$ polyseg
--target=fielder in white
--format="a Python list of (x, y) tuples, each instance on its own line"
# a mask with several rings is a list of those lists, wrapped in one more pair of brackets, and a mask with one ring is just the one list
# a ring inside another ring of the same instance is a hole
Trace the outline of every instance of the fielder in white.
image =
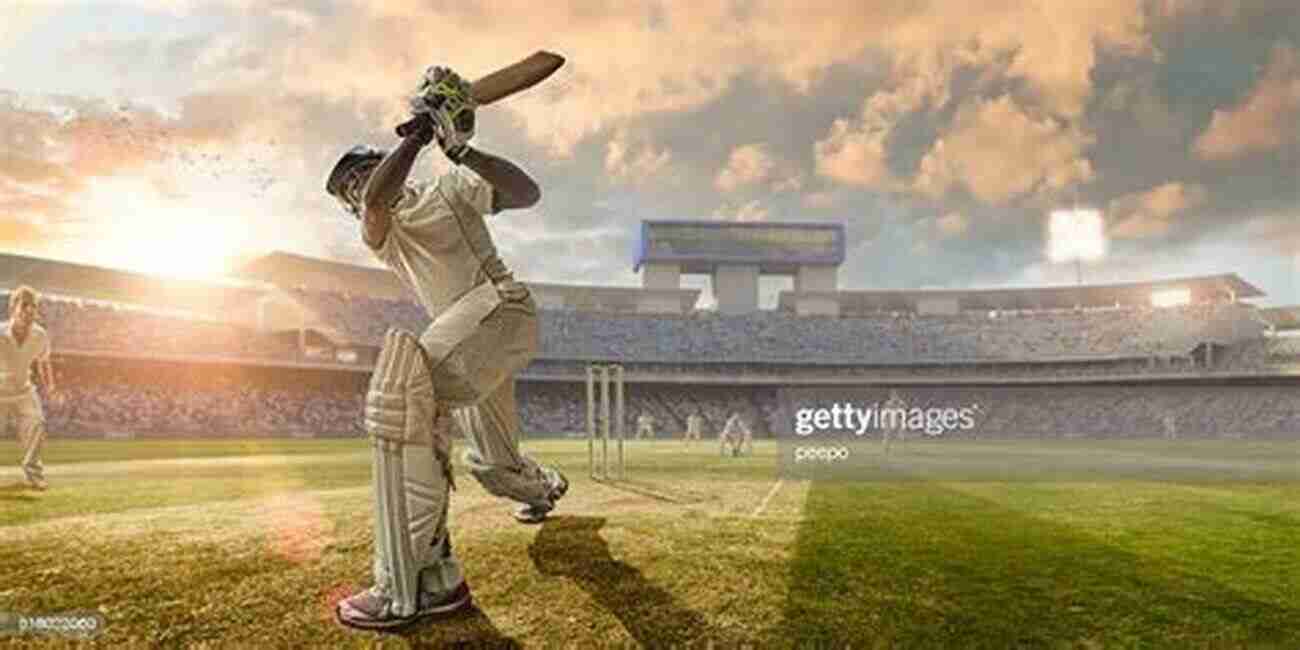
[(702, 415), (698, 413), (693, 413), (687, 417), (687, 427), (683, 438), (687, 441), (697, 441), (701, 440), (701, 436), (704, 428), (704, 419)]
[(882, 434), (883, 450), (885, 455), (889, 455), (891, 448), (891, 443), (895, 437), (906, 451), (906, 435), (907, 403), (901, 398), (896, 390), (891, 390), (889, 398), (883, 406), (886, 413)]
[(32, 379), (33, 369), (49, 397), (54, 396), (55, 384), (50, 362), (50, 339), (44, 328), (36, 322), (39, 296), (31, 287), (21, 286), (11, 292), (9, 299), (9, 320), (2, 325), (3, 336), (0, 340), (0, 409), (5, 427), (14, 427), (19, 444), (23, 451), (21, 464), (27, 485), (42, 491), (48, 487), (40, 455), (46, 435), (44, 411)]
[(651, 415), (647, 413), (643, 413), (638, 416), (636, 423), (637, 423), (636, 439), (648, 438), (653, 439), (656, 437), (655, 429), (656, 419)]
[[(415, 293), (433, 321), (422, 335), (390, 328), (370, 382), (363, 419), (373, 443), (374, 519), (374, 586), (338, 602), (336, 613), (341, 624), (368, 630), (391, 630), (432, 615), (454, 612), (471, 604), (470, 592), (451, 547), (447, 526), (449, 493), (454, 487), (450, 458), (452, 419), (466, 436), (465, 465), (488, 492), (523, 504), (515, 516), (525, 523), (541, 522), (569, 487), (560, 472), (542, 466), (519, 452), (514, 377), (537, 353), (539, 342), (536, 308), (527, 288), (515, 279), (499, 257), (483, 217), (506, 210), (534, 206), (541, 194), (534, 180), (512, 163), (467, 145), (474, 132), (474, 106), (468, 83), (446, 68), (430, 68), (411, 104), (422, 126), (389, 153), (362, 146), (349, 151), (335, 164), (326, 189), (361, 221), (364, 242)], [(420, 149), (435, 140), (455, 167), (437, 179), (419, 184), (407, 180)]]
[(752, 452), (752, 433), (738, 412), (732, 414), (725, 424), (723, 430), (719, 436), (721, 452), (725, 456), (729, 450), (732, 456), (738, 456), (743, 453)]

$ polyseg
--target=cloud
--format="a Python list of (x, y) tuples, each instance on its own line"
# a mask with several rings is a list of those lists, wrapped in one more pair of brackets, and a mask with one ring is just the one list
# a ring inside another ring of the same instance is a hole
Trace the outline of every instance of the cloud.
[[(1285, 256), (1293, 260), (1295, 277), (1300, 282), (1300, 210), (1289, 214), (1277, 214), (1263, 215), (1246, 221), (1241, 228), (1241, 233), (1245, 239), (1260, 249), (1278, 255)], [(1296, 302), (1300, 302), (1300, 296), (1298, 296)]]
[(823, 209), (831, 207), (835, 204), (838, 198), (835, 193), (826, 191), (809, 192), (803, 196), (801, 200), (803, 205), (810, 208), (819, 209)]
[(1022, 80), (1048, 110), (1064, 116), (1080, 116), (1091, 90), (1090, 74), (1101, 48), (1139, 55), (1150, 51), (1142, 5), (1128, 0), (1025, 2), (1018, 0), (993, 0), (956, 7), (942, 3), (873, 2), (868, 5), (821, 0), (805, 3), (770, 2), (758, 2), (750, 12), (754, 44), (752, 56), (767, 56), (790, 82), (809, 84), (827, 66), (853, 61), (867, 48), (887, 54), (895, 61), (919, 61), (962, 50), (990, 57), (1002, 52), (1012, 55), (1009, 74)]
[(1108, 229), (1109, 236), (1121, 239), (1140, 239), (1164, 235), (1169, 232), (1173, 224), (1172, 217), (1182, 212), (1200, 207), (1207, 202), (1209, 195), (1205, 187), (1197, 184), (1187, 185), (1177, 182), (1169, 182), (1146, 191), (1123, 196), (1113, 200), (1109, 209), (1111, 225)]
[(937, 251), (939, 243), (960, 238), (966, 234), (970, 227), (970, 220), (960, 212), (950, 212), (939, 216), (927, 217), (915, 223), (910, 234), (913, 240), (912, 249), (916, 254), (929, 254)]
[[(842, 218), (854, 252), (866, 241), (876, 247), (845, 264), (846, 276), (901, 286), (1007, 278), (1041, 257), (1040, 222), (1045, 211), (1075, 197), (1106, 209), (1118, 237), (1115, 262), (1155, 243), (1172, 257), (1195, 241), (1237, 234), (1266, 214), (1282, 223), (1298, 214), (1288, 126), (1297, 119), (1285, 79), (1293, 79), (1299, 7), (1291, 0), (1082, 0), (993, 0), (956, 7), (949, 3), (728, 0), (603, 3), (563, 0), (523, 13), (515, 2), (439, 3), (415, 0), (302, 4), (276, 0), (122, 0), (123, 19), (90, 36), (39, 31), (48, 16), (2, 23), (14, 46), (3, 64), (19, 94), (0, 94), (0, 209), (50, 236), (68, 232), (68, 220), (98, 224), (81, 242), (82, 250), (126, 202), (93, 208), (73, 199), (89, 180), (136, 175), (151, 202), (186, 215), (229, 214), (268, 246), (373, 262), (354, 228), (320, 192), (321, 178), (338, 153), (357, 141), (390, 146), (410, 83), (431, 63), (450, 64), (472, 79), (543, 47), (564, 53), (568, 64), (543, 84), (481, 110), (477, 145), (521, 163), (544, 186), (544, 203), (518, 217), (537, 229), (502, 230), (502, 246), (537, 279), (611, 282), (623, 277), (639, 218)], [(596, 223), (623, 234), (605, 237), (600, 258), (573, 259), (563, 239)], [(907, 257), (917, 236), (942, 257), (916, 264)], [(441, 155), (431, 150), (416, 163), (419, 177), (444, 169)], [(72, 21), (91, 17), (82, 5), (66, 1), (56, 9)]]
[(1255, 87), (1244, 101), (1233, 107), (1215, 110), (1209, 126), (1194, 144), (1195, 153), (1203, 160), (1225, 160), (1255, 153), (1268, 152), (1300, 142), (1300, 67), (1300, 61), (1294, 48), (1286, 45), (1276, 45), (1268, 64)]
[(643, 138), (635, 138), (625, 131), (620, 131), (607, 144), (604, 162), (605, 171), (618, 182), (634, 184), (642, 184), (648, 182), (667, 170), (672, 160), (671, 152), (665, 149), (657, 149)]
[(715, 178), (714, 185), (719, 192), (728, 193), (765, 181), (774, 171), (776, 163), (768, 149), (763, 143), (745, 145), (733, 149), (724, 168), (720, 170)]
[(854, 127), (848, 120), (836, 120), (829, 135), (815, 144), (816, 169), (818, 174), (843, 184), (859, 186), (884, 191), (898, 191), (904, 189), (904, 183), (893, 174), (887, 163), (887, 130), (868, 130)]
[(758, 200), (753, 200), (739, 205), (725, 204), (714, 210), (713, 217), (731, 221), (744, 222), (766, 221), (770, 211)]
[(1094, 139), (1080, 130), (1048, 116), (1033, 116), (1007, 96), (995, 99), (966, 104), (958, 113), (949, 132), (939, 139), (921, 161), (920, 171), (912, 186), (921, 194), (937, 199), (958, 188), (965, 189), (986, 204), (1003, 205), (1020, 196), (1034, 192), (1055, 193), (1092, 178), (1094, 170), (1083, 152)]
[(753, 143), (734, 148), (729, 155), (727, 163), (714, 177), (714, 188), (718, 191), (727, 194), (750, 188), (763, 187), (774, 192), (796, 192), (803, 188), (804, 175), (793, 162), (781, 158), (773, 154), (770, 146), (764, 143)]
[(948, 101), (947, 81), (951, 72), (952, 57), (945, 57), (940, 62), (930, 56), (918, 61), (905, 61), (895, 66), (893, 76), (899, 80), (893, 88), (874, 92), (864, 102), (857, 120), (838, 119), (834, 122), (828, 135), (814, 144), (817, 173), (843, 184), (865, 187), (887, 192), (903, 191), (906, 186), (904, 179), (898, 178), (889, 165), (890, 141), (899, 122), (913, 113), (935, 109)]
[(957, 237), (965, 233), (969, 227), (969, 220), (960, 213), (952, 212), (939, 217), (936, 221), (937, 230), (940, 235), (945, 238)]
[[(959, 50), (984, 60), (1007, 55), (1006, 75), (1019, 80), (1046, 110), (1069, 118), (1080, 115), (1091, 90), (1089, 75), (1102, 48), (1139, 54), (1148, 50), (1143, 12), (1130, 0), (1036, 3), (994, 0), (958, 10), (938, 4), (877, 2), (869, 6), (824, 0), (809, 3), (664, 0), (653, 4), (619, 3), (595, 5), (579, 0), (559, 2), (525, 12), (510, 0), (472, 4), (397, 1), (343, 5), (313, 12), (282, 2), (266, 12), (267, 19), (219, 43), (215, 39), (204, 62), (222, 61), (244, 80), (272, 81), (291, 92), (389, 101), (394, 107), (424, 66), (446, 62), (474, 79), (536, 49), (556, 47), (569, 59), (567, 65), (542, 85), (502, 103), (532, 140), (564, 158), (584, 139), (646, 115), (692, 110), (716, 100), (739, 78), (749, 74), (808, 93), (833, 67), (881, 60), (940, 78), (954, 67), (934, 63)], [(436, 25), (442, 50), (456, 53), (453, 61), (430, 61), (429, 33), (410, 25)], [(231, 16), (241, 12), (238, 5), (226, 7)], [(256, 65), (234, 65), (251, 59)]]

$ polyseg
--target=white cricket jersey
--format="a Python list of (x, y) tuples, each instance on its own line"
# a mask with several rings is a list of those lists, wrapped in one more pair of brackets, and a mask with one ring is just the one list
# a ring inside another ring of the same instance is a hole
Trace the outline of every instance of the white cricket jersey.
[(409, 184), (393, 215), (392, 223), (383, 243), (374, 252), (414, 292), (431, 317), (435, 318), (467, 292), (485, 281), (497, 282), (511, 279), (511, 274), (499, 258), (483, 217), (492, 212), (492, 186), (470, 170), (458, 167), (432, 181)]
[(38, 324), (33, 323), (27, 336), (20, 346), (11, 332), (12, 321), (0, 322), (0, 402), (10, 402), (28, 398), (34, 394), (35, 388), (31, 380), (31, 365), (35, 360), (48, 358), (50, 351), (50, 342), (46, 330)]
[(724, 426), (724, 435), (730, 435), (744, 433), (746, 430), (744, 423), (739, 415), (733, 415), (726, 423)]

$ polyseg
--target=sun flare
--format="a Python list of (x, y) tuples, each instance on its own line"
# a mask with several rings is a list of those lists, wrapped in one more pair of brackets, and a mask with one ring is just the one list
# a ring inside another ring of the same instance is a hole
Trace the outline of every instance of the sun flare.
[(218, 191), (202, 191), (183, 194), (165, 194), (153, 183), (142, 178), (112, 177), (93, 180), (84, 198), (84, 208), (108, 216), (107, 225), (93, 237), (92, 250), (78, 251), (80, 257), (92, 259), (97, 264), (172, 277), (209, 278), (226, 274), (233, 259), (241, 253), (249, 243), (247, 214), (235, 203), (224, 201)]

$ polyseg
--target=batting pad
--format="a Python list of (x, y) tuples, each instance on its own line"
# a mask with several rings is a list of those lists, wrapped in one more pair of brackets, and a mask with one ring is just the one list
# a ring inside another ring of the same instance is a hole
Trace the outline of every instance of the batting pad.
[(392, 441), (428, 446), (433, 445), (432, 430), (436, 412), (436, 404), (432, 380), (420, 343), (410, 332), (390, 328), (385, 337), (385, 341), (371, 379), (366, 399), (364, 420), (368, 433), (373, 437)]
[(435, 458), (435, 445), (446, 442), (435, 429), (436, 405), (432, 382), (419, 345), (411, 334), (398, 330), (389, 330), (373, 375), (366, 400), (365, 423), (372, 438), (374, 494), (374, 564), (375, 588), (391, 599), (394, 616), (413, 616), (418, 605), (421, 570), (434, 565), (437, 559), (433, 542), (442, 539), (445, 529), (449, 492), (449, 478)]

